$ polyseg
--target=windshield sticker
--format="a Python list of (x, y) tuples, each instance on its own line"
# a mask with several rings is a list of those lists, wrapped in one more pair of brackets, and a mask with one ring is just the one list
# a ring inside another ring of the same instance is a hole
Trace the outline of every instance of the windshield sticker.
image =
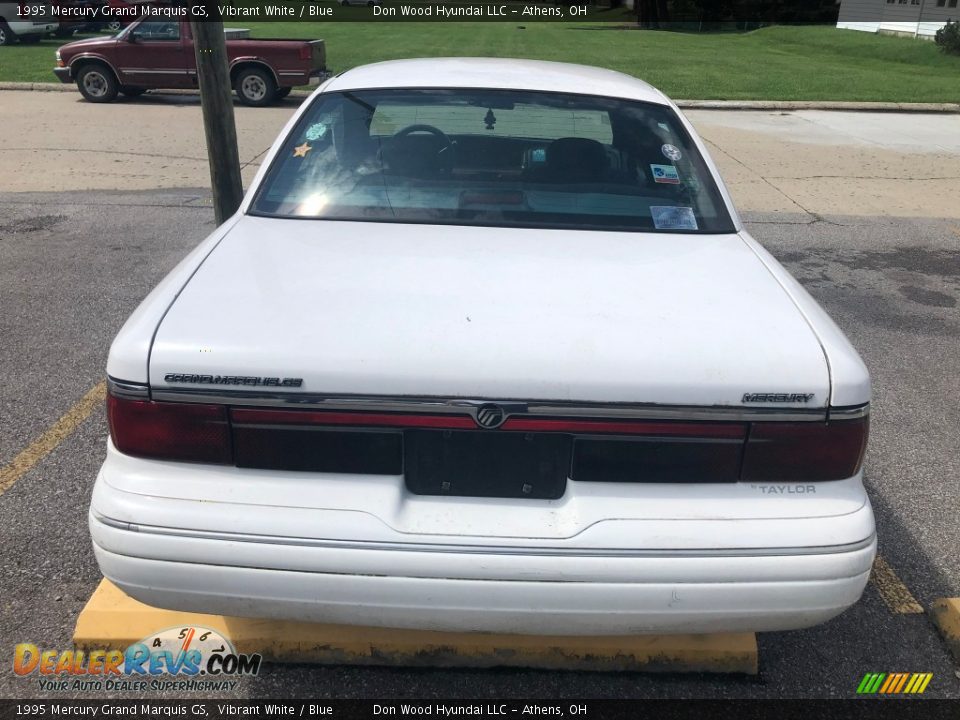
[(327, 132), (327, 124), (320, 122), (312, 125), (308, 128), (305, 134), (305, 139), (308, 141), (315, 141), (319, 140), (325, 136)]
[(659, 230), (698, 230), (698, 224), (692, 208), (688, 207), (660, 206), (651, 206), (650, 208), (655, 228)]
[(294, 148), (293, 158), (305, 158), (308, 152), (312, 150), (312, 146), (311, 146), (305, 142), (305, 143), (301, 145)]
[(671, 144), (664, 144), (661, 149), (664, 156), (674, 162), (679, 161), (682, 157), (682, 153), (677, 147)]
[(678, 172), (675, 166), (671, 165), (663, 165), (651, 164), (650, 166), (653, 178), (655, 183), (674, 184), (680, 184), (680, 180)]

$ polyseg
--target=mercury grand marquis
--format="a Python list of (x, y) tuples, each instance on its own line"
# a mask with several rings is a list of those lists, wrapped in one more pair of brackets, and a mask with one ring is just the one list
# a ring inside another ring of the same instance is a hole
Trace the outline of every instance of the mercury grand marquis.
[(785, 269), (746, 232), (702, 140), (671, 100), (644, 82), (616, 72), (566, 64), (494, 59), (400, 60), (359, 67), (329, 80), (295, 113), (271, 149), (237, 213), (197, 246), (149, 295), (121, 329), (109, 352), (108, 453), (95, 485), (88, 521), (103, 574), (139, 601), (176, 610), (418, 629), (570, 635), (794, 629), (825, 622), (858, 601), (876, 550), (874, 518), (862, 481), (870, 395), (868, 371), (841, 331)]

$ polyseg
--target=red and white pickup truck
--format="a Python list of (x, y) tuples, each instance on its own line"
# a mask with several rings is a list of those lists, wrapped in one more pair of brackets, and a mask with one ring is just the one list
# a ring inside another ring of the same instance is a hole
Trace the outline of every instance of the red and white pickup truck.
[[(55, 74), (64, 83), (75, 82), (83, 96), (91, 102), (111, 102), (121, 93), (128, 96), (137, 96), (150, 89), (197, 88), (196, 63), (190, 25), (188, 21), (142, 20), (128, 26), (116, 36), (83, 40), (64, 45), (57, 50)], [(326, 73), (324, 40), (266, 39), (231, 39), (229, 35), (226, 42), (231, 82), (240, 101), (246, 105), (265, 106), (283, 98), (296, 86), (317, 84)]]

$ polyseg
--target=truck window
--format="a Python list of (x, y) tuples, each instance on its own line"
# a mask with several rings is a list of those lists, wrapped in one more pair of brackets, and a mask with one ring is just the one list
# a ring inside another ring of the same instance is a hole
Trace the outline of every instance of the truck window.
[(164, 21), (150, 21), (143, 22), (135, 28), (134, 33), (135, 37), (142, 40), (155, 41), (180, 41), (180, 26), (179, 22)]

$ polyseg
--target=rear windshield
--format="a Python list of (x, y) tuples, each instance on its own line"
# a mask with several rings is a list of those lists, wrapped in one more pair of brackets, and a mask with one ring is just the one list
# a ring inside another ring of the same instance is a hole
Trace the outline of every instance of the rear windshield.
[(714, 233), (733, 232), (733, 225), (716, 185), (694, 144), (672, 109), (659, 105), (578, 95), (502, 90), (402, 89), (319, 94), (288, 137), (267, 174), (251, 208), (252, 214), (301, 218), (532, 227)]

